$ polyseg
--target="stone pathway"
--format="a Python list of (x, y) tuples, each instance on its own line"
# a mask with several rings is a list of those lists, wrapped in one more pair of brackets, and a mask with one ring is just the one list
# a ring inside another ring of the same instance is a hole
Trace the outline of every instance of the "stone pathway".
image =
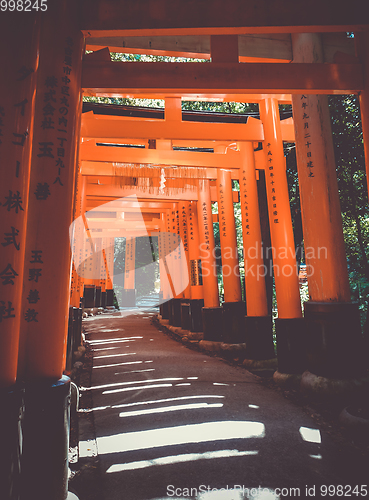
[(189, 349), (166, 335), (150, 322), (156, 310), (135, 309), (89, 318), (84, 321), (86, 337), (93, 354), (91, 387), (81, 387), (82, 401), (89, 401), (90, 409), (82, 409), (81, 417), (93, 417), (94, 435), (89, 435), (85, 425), (80, 429), (80, 470), (70, 484), (80, 500), (196, 500), (262, 500), (307, 497), (306, 487), (311, 497), (324, 498), (325, 485), (332, 485), (330, 492), (339, 485), (359, 486), (357, 498), (364, 498), (362, 487), (368, 479), (363, 462), (350, 447), (339, 446), (302, 410), (276, 392), (262, 385), (260, 379), (242, 368), (230, 366), (221, 360)]

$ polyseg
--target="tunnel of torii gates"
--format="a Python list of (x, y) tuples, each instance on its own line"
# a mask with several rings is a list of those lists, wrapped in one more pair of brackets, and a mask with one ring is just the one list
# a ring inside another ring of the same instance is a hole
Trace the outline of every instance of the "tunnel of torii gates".
[[(271, 323), (264, 273), (251, 272), (264, 266), (257, 181), (265, 180), (278, 316), (276, 323), (278, 367), (275, 378), (279, 383), (297, 378), (305, 390), (346, 394), (363, 383), (364, 352), (357, 305), (351, 302), (327, 98), (327, 94), (359, 94), (366, 166), (369, 162), (369, 38), (365, 2), (356, 0), (327, 8), (323, 1), (307, 0), (302, 14), (300, 4), (289, 0), (269, 3), (267, 12), (258, 0), (218, 2), (216, 11), (209, 0), (198, 4), (176, 0), (147, 0), (147, 9), (134, 2), (62, 0), (48, 4), (45, 12), (1, 12), (0, 151), (1, 266), (0, 271), (0, 384), (7, 411), (2, 412), (1, 480), (2, 498), (13, 498), (17, 471), (15, 447), (19, 440), (19, 415), (24, 404), (21, 487), (23, 498), (32, 498), (36, 489), (40, 498), (66, 498), (65, 418), (70, 379), (65, 374), (70, 307), (79, 308), (81, 297), (90, 298), (100, 288), (111, 304), (114, 238), (126, 237), (125, 301), (134, 300), (135, 237), (145, 235), (158, 236), (162, 311), (176, 321), (181, 310), (188, 326), (185, 304), (190, 304), (191, 316), (202, 319), (205, 339), (230, 343), (245, 343), (250, 363), (274, 359)], [(302, 221), (310, 297), (302, 314), (283, 148), (283, 141), (296, 142)], [(180, 100), (259, 103), (260, 119), (249, 117), (246, 123), (205, 122), (183, 119)], [(164, 117), (158, 118), (82, 113), (82, 95), (160, 99), (165, 101)], [(242, 303), (231, 182), (239, 180), (245, 269), (246, 306)], [(109, 52), (119, 52), (199, 58), (199, 62), (111, 62)], [(213, 217), (219, 222), (225, 302), (220, 307), (214, 257)], [(292, 103), (293, 119), (280, 120), (278, 104)], [(40, 490), (38, 467), (42, 461), (44, 492)], [(218, 201), (218, 216), (212, 214), (211, 202)], [(146, 147), (111, 147), (115, 144)]]

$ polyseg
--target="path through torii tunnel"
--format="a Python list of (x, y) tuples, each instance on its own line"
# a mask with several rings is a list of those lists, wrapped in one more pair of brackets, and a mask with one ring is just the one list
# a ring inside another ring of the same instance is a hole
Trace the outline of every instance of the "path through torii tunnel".
[[(306, 0), (303, 11), (293, 0), (272, 1), (268, 7), (255, 0), (218, 2), (216, 8), (211, 1), (147, 0), (141, 2), (109, 0), (43, 0), (34, 2), (3, 0), (0, 7), (1, 44), (0, 117), (0, 385), (4, 409), (1, 428), (0, 496), (7, 500), (45, 499), (66, 500), (68, 492), (68, 431), (69, 397), (78, 359), (83, 353), (82, 316), (136, 307), (143, 295), (155, 297), (159, 321), (209, 350), (235, 352), (247, 369), (274, 369), (274, 383), (344, 407), (352, 397), (359, 401), (368, 396), (367, 343), (362, 335), (358, 305), (351, 300), (328, 101), (328, 94), (359, 95), (366, 166), (369, 170), (369, 24), (364, 0), (353, 0), (328, 9), (326, 1)], [(284, 148), (286, 142), (295, 145), (309, 301), (301, 302), (300, 263), (291, 213)], [(254, 112), (234, 113), (187, 110), (184, 102), (253, 104)], [(85, 97), (142, 99), (140, 106), (87, 102)], [(112, 53), (126, 54), (120, 61), (111, 58)], [(289, 105), (293, 112), (287, 115), (282, 105)], [(40, 461), (45, 462), (40, 480)], [(273, 289), (276, 306), (272, 312)]]

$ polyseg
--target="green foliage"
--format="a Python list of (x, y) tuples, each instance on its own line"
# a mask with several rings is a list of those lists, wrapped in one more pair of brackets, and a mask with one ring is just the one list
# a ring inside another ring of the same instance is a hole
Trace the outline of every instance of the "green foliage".
[(345, 241), (350, 283), (353, 300), (357, 300), (362, 314), (362, 321), (364, 322), (368, 306), (369, 294), (369, 212), (364, 155), (359, 103), (357, 97), (352, 95), (345, 96), (330, 96), (329, 99), (335, 154), (343, 224), (343, 230)]

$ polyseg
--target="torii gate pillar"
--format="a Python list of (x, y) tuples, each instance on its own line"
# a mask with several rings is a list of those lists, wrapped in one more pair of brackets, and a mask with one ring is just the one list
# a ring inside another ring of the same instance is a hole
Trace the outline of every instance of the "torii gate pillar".
[(220, 341), (222, 337), (222, 309), (219, 304), (219, 297), (217, 271), (215, 253), (215, 245), (212, 214), (212, 207), (210, 189), (210, 181), (207, 179), (200, 179), (198, 186), (198, 214), (201, 264), (203, 285), (204, 289), (204, 306), (202, 310), (202, 320), (203, 324), (204, 340), (216, 341)]
[(0, 18), (0, 38), (1, 42), (0, 63), (3, 72), (0, 81), (0, 229), (0, 323), (0, 395), (1, 401), (0, 424), (0, 497), (5, 500), (18, 498), (20, 470), (19, 451), (22, 447), (20, 427), (23, 404), (23, 390), (15, 385), (17, 373), (20, 325), (22, 320), (21, 300), (25, 250), (27, 213), (29, 187), (35, 94), (38, 64), (39, 34), (39, 24), (30, 16), (20, 16), (16, 23), (10, 21), (3, 12)]
[(247, 314), (245, 320), (246, 350), (244, 364), (250, 367), (255, 366), (267, 366), (275, 362), (272, 328), (272, 319), (268, 311), (265, 277), (266, 273), (262, 250), (261, 229), (253, 142), (239, 142), (238, 147), (242, 155), (242, 165), (239, 176), (243, 233), (243, 244), (245, 279), (246, 301)]
[(190, 280), (191, 292), (190, 311), (191, 323), (190, 330), (194, 332), (198, 332), (203, 330), (202, 319), (202, 308), (204, 305), (204, 294), (201, 268), (199, 230), (198, 223), (198, 211), (197, 202), (191, 201), (189, 204), (188, 216), (189, 246), (190, 268)]
[[(72, 221), (75, 183), (77, 147), (82, 94), (81, 89), (81, 78), (83, 47), (83, 37), (77, 24), (76, 3), (71, 0), (48, 3), (48, 10), (41, 15), (40, 57), (34, 119), (33, 142), (25, 255), (25, 263), (21, 326), (21, 334), (24, 349), (22, 353), (24, 361), (21, 374), (26, 383), (25, 396), (25, 414), (23, 430), (22, 498), (31, 498), (63, 500), (67, 497), (68, 460), (68, 399), (70, 391), (70, 379), (64, 376), (70, 288), (71, 255), (69, 239), (69, 227)], [(38, 466), (43, 462), (43, 480), (39, 481)]]
[(122, 303), (123, 307), (135, 307), (136, 303), (135, 276), (135, 254), (136, 248), (135, 241), (135, 237), (126, 237), (125, 256), (125, 265), (124, 284)]
[[(297, 159), (306, 260), (308, 271), (308, 279), (310, 300), (304, 305), (307, 328), (307, 342), (308, 370), (303, 375), (301, 384), (303, 389), (314, 394), (322, 395), (338, 392), (349, 395), (354, 386), (348, 380), (359, 376), (363, 366), (361, 343), (362, 341), (358, 306), (351, 301), (343, 233), (331, 127), (327, 97), (320, 95), (293, 95), (293, 109), (296, 139)], [(292, 34), (294, 62), (324, 62), (319, 34)]]
[(244, 341), (244, 327), (245, 305), (242, 301), (241, 290), (236, 232), (232, 192), (231, 170), (219, 169), (218, 171), (217, 184), (219, 223), (224, 293), (223, 314), (223, 341), (227, 343), (239, 343)]
[(304, 325), (302, 315), (292, 222), (290, 208), (285, 159), (283, 149), (278, 103), (275, 98), (267, 98), (259, 104), (261, 118), (263, 122), (265, 139), (264, 144), (266, 159), (266, 170), (265, 175), (273, 261), (273, 265), (278, 311), (278, 317), (275, 322), (277, 341), (278, 369), (274, 375), (274, 380), (280, 385), (300, 383), (301, 373), (307, 368), (304, 363), (302, 346), (304, 341), (303, 329)]

